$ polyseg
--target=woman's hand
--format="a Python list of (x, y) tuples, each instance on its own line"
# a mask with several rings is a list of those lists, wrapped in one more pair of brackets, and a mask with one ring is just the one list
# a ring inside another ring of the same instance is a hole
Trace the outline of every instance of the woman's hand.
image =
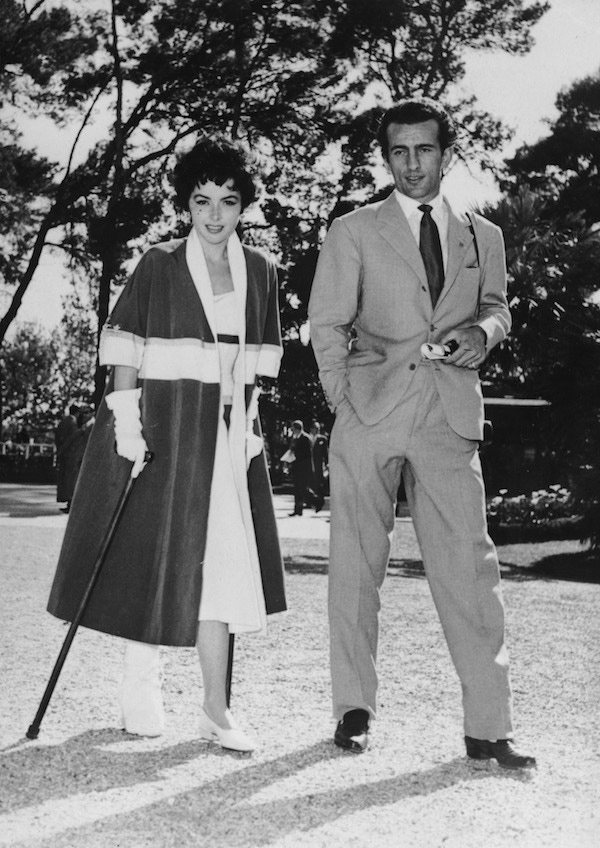
[(108, 408), (114, 413), (115, 448), (118, 455), (134, 463), (130, 475), (135, 478), (139, 475), (144, 466), (148, 447), (143, 437), (139, 404), (141, 393), (141, 388), (113, 391), (105, 397)]

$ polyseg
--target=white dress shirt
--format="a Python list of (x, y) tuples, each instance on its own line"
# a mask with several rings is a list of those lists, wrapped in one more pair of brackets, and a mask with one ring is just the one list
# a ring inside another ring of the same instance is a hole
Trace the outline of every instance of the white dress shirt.
[[(444, 266), (444, 271), (447, 267), (448, 251), (448, 209), (442, 195), (438, 194), (435, 198), (427, 202), (432, 208), (431, 215), (437, 225), (439, 233)], [(413, 199), (401, 193), (395, 188), (394, 194), (406, 218), (417, 243), (420, 243), (420, 226), (423, 213), (418, 207), (423, 205), (421, 201)], [(487, 326), (496, 319), (490, 318), (477, 323), (476, 325), (484, 331), (486, 349), (493, 328)]]
[[(426, 204), (432, 207), (431, 215), (438, 228), (445, 270), (447, 266), (448, 250), (448, 211), (442, 195), (439, 194)], [(395, 189), (394, 193), (418, 245), (420, 241), (420, 226), (423, 213), (419, 208), (424, 202), (408, 197)]]

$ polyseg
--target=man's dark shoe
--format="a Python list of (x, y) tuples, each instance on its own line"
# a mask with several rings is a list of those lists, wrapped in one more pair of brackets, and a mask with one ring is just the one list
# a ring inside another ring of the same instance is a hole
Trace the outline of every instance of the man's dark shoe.
[(493, 742), (465, 736), (466, 750), (469, 758), (481, 760), (495, 759), (502, 768), (513, 769), (536, 768), (536, 758), (524, 753), (515, 747), (513, 740), (506, 739)]
[(355, 709), (345, 713), (343, 719), (338, 722), (334, 736), (334, 743), (339, 747), (357, 753), (362, 753), (367, 749), (368, 743), (369, 719), (369, 713), (363, 709)]

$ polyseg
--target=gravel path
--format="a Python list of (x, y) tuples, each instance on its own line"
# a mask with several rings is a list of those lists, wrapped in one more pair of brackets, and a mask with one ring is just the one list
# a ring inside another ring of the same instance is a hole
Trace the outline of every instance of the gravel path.
[[(290, 613), (273, 621), (268, 638), (239, 637), (237, 641), (232, 707), (256, 732), (263, 745), (252, 755), (226, 753), (198, 738), (195, 727), (202, 687), (194, 649), (165, 649), (165, 685), (168, 731), (158, 740), (129, 738), (120, 729), (113, 696), (120, 669), (120, 641), (85, 629), (78, 633), (37, 741), (24, 740), (66, 630), (44, 611), (63, 528), (13, 520), (1, 523), (0, 610), (1, 631), (0, 845), (54, 848), (160, 848), (202, 846), (214, 848), (326, 846), (330, 848), (484, 848), (517, 847), (591, 848), (600, 845), (598, 707), (600, 701), (598, 584), (507, 576), (504, 586), (520, 739), (537, 754), (540, 765), (534, 774), (512, 774), (489, 764), (470, 764), (463, 755), (459, 688), (418, 560), (411, 523), (399, 521), (392, 568), (383, 590), (380, 655), (380, 710), (369, 751), (361, 757), (340, 752), (331, 743), (326, 617), (326, 541), (284, 538)], [(515, 551), (506, 550), (506, 562), (514, 562)]]

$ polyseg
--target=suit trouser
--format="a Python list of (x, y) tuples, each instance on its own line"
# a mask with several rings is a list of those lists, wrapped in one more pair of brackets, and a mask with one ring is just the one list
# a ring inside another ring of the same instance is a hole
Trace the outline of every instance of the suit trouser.
[(315, 494), (312, 488), (311, 489), (313, 477), (311, 468), (309, 467), (292, 470), (292, 474), (294, 491), (294, 510), (296, 514), (302, 514), (304, 506), (309, 502), (313, 502), (315, 498)]
[(338, 719), (349, 709), (362, 708), (375, 715), (377, 686), (376, 665), (381, 588), (389, 560), (391, 537), (395, 522), (395, 500), (402, 475), (429, 585), (462, 687), (465, 734), (486, 740), (512, 736), (512, 703), (507, 652), (504, 641), (504, 614), (497, 553), (487, 531), (484, 488), (476, 442), (462, 438), (449, 427), (435, 383), (434, 368), (445, 367), (431, 363), (418, 368), (406, 397), (384, 420), (370, 427), (361, 423), (348, 401), (339, 406), (330, 442), (331, 538), (329, 578), (330, 645), (334, 716)]

